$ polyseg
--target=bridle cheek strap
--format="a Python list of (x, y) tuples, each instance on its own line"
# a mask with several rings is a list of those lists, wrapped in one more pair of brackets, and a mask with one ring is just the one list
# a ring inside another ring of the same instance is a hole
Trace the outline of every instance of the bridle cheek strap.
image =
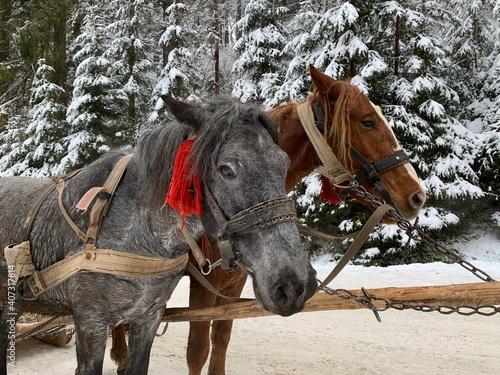
[(321, 162), (317, 169), (323, 175), (329, 179), (332, 184), (340, 184), (352, 178), (352, 174), (342, 165), (333, 152), (331, 148), (325, 140), (324, 135), (319, 130), (314, 119), (314, 116), (309, 102), (305, 102), (297, 106), (297, 111), (302, 125), (318, 156)]

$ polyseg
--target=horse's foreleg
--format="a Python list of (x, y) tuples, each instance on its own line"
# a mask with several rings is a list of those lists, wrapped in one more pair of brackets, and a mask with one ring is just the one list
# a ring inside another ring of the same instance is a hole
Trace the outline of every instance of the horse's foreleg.
[[(200, 375), (208, 357), (210, 346), (210, 327), (211, 321), (205, 322), (190, 322), (189, 336), (186, 357), (189, 371), (189, 375)], [(190, 283), (189, 306), (192, 307), (202, 307), (215, 305), (216, 296), (199, 283), (195, 278), (190, 275)]]
[[(224, 375), (225, 373), (227, 351), (232, 332), (233, 320), (223, 320), (221, 321), (214, 321), (212, 325), (211, 337), (212, 349), (208, 373), (210, 375)], [(238, 297), (240, 296), (246, 281), (247, 275), (240, 269), (238, 269), (233, 272), (230, 282), (226, 283), (221, 290), (222, 294), (233, 297)], [(217, 299), (216, 304), (224, 304), (230, 302), (218, 296)]]
[(79, 375), (95, 375), (102, 374), (103, 363), (104, 359), (107, 336), (107, 325), (104, 324), (96, 319), (87, 320), (84, 322), (79, 321), (75, 315), (76, 348), (78, 367), (74, 374)]
[(151, 348), (155, 337), (155, 334), (160, 324), (164, 309), (161, 310), (149, 315), (144, 316), (140, 322), (129, 323), (129, 347), (127, 364), (125, 374), (129, 375), (142, 374), (147, 374), (148, 372)]
[(125, 370), (127, 362), (128, 352), (128, 348), (126, 338), (126, 332), (128, 329), (128, 325), (123, 324), (116, 327), (112, 328), (111, 332), (112, 334), (112, 346), (110, 352), (111, 359), (115, 362), (118, 366), (117, 370), (118, 374), (122, 374)]

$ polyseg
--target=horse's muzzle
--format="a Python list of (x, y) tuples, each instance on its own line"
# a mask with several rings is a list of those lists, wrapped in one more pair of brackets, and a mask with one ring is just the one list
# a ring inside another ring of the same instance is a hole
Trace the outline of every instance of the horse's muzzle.
[(290, 269), (282, 270), (279, 279), (273, 286), (271, 292), (271, 299), (273, 303), (273, 306), (267, 306), (266, 308), (276, 314), (283, 316), (289, 316), (304, 310), (305, 302), (316, 293), (318, 286), (316, 276), (316, 271), (309, 265), (308, 275), (308, 279), (306, 283), (298, 278), (298, 276)]

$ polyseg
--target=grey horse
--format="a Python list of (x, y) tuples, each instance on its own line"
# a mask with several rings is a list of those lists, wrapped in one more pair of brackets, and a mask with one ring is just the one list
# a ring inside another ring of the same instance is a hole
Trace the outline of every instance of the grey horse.
[[(202, 105), (189, 104), (167, 97), (162, 97), (177, 120), (143, 134), (118, 186), (102, 224), (98, 240), (99, 247), (160, 259), (180, 258), (190, 250), (181, 232), (181, 226), (187, 227), (197, 241), (204, 233), (212, 238), (220, 237), (221, 226), (207, 203), (206, 194), (210, 192), (223, 217), (231, 219), (241, 212), (262, 202), (286, 198), (285, 179), (289, 161), (286, 155), (278, 146), (275, 126), (255, 104), (244, 104), (225, 98), (216, 98)], [(145, 374), (148, 370), (150, 350), (166, 304), (183, 273), (184, 266), (162, 275), (135, 277), (89, 272), (79, 273), (35, 298), (29, 298), (18, 290), (15, 302), (11, 303), (8, 281), (10, 275), (2, 253), (0, 275), (2, 299), (4, 303), (0, 325), (0, 341), (1, 349), (0, 374), (6, 374), (6, 354), (11, 342), (11, 306), (17, 313), (30, 312), (53, 316), (74, 315), (76, 333), (77, 374), (101, 374), (109, 328), (124, 323), (130, 324), (128, 362), (124, 374)], [(315, 272), (301, 247), (299, 234), (292, 220), (274, 223), (228, 235), (236, 262), (252, 276), (255, 295), (263, 307), (277, 314), (287, 316), (301, 311), (305, 303), (317, 290)], [(55, 190), (45, 200), (38, 212), (30, 232), (31, 256), (36, 270), (41, 270), (85, 249), (85, 245), (63, 217)], [(0, 250), (15, 242), (32, 204), (51, 181), (24, 177), (0, 178)], [(176, 218), (172, 208), (164, 203), (172, 176), (175, 157), (181, 143), (189, 138), (195, 138), (189, 159), (205, 190), (201, 215), (187, 215), (182, 225)], [(93, 162), (67, 181), (62, 196), (62, 202), (72, 220), (83, 231), (89, 226), (89, 213), (76, 210), (75, 205), (91, 187), (101, 186), (123, 153), (110, 153)]]

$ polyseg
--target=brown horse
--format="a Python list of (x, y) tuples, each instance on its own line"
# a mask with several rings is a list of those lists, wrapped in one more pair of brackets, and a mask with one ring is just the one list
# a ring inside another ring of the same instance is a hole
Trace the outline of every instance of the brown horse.
[[(326, 139), (339, 160), (343, 161), (344, 167), (354, 175), (360, 175), (365, 169), (361, 163), (349, 153), (349, 146), (355, 148), (371, 165), (392, 155), (400, 148), (392, 130), (378, 108), (371, 103), (367, 96), (361, 93), (355, 86), (343, 81), (334, 80), (310, 65), (310, 74), (315, 88), (313, 93), (306, 101), (312, 105), (316, 102), (324, 118), (323, 129)], [(287, 153), (291, 160), (286, 182), (288, 192), (303, 178), (319, 167), (317, 154), (300, 121), (297, 108), (300, 103), (288, 103), (268, 111), (268, 116), (277, 123), (279, 134), (279, 145)], [(230, 339), (233, 321), (213, 321), (210, 335), (210, 322), (190, 322), (190, 329), (187, 352), (187, 359), (190, 375), (200, 374), (208, 357), (211, 340), (212, 348), (208, 374), (225, 375), (226, 352)], [(389, 195), (392, 203), (403, 217), (409, 220), (415, 218), (425, 201), (425, 193), (412, 166), (406, 163), (384, 171), (378, 176)], [(218, 267), (206, 276), (207, 280), (224, 295), (236, 297), (240, 296), (247, 276), (240, 267), (229, 273)], [(225, 299), (215, 296), (190, 275), (191, 280), (189, 306), (200, 307), (228, 303)], [(126, 359), (125, 331), (123, 327), (117, 327), (113, 333), (112, 357), (121, 366)], [(368, 191), (377, 196), (381, 195), (370, 179), (364, 179), (359, 183)], [(208, 256), (213, 264), (220, 256), (217, 250)], [(352, 196), (372, 209), (369, 202), (362, 202), (358, 196)], [(390, 219), (384, 218), (385, 222), (390, 223)]]

